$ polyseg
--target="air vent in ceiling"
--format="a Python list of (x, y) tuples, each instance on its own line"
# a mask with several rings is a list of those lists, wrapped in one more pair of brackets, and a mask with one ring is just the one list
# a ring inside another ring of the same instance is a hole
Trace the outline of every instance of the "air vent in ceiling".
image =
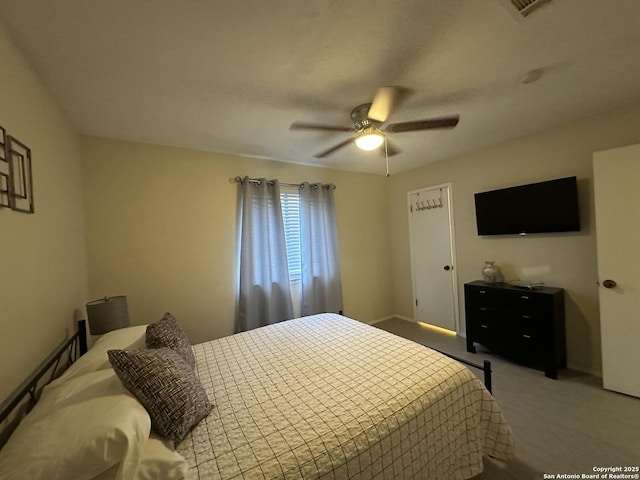
[(510, 0), (513, 5), (523, 17), (528, 15), (537, 8), (544, 4), (549, 2), (551, 0)]

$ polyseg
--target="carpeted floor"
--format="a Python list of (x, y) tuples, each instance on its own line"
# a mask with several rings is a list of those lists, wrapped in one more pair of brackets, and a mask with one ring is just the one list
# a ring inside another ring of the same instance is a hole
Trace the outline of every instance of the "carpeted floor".
[[(467, 353), (464, 338), (446, 334), (418, 324), (399, 319), (389, 319), (373, 325), (395, 334), (479, 364), (485, 359), (491, 360), (493, 373), (493, 393), (513, 431), (516, 442), (516, 456), (505, 463), (485, 459), (485, 472), (474, 478), (480, 480), (497, 480), (514, 479), (521, 480), (551, 478), (543, 475), (579, 475), (565, 478), (588, 478), (581, 475), (598, 473), (594, 467), (640, 467), (640, 399), (604, 390), (599, 378), (571, 370), (561, 370), (557, 381), (544, 377), (544, 372), (516, 364), (479, 348), (477, 354)], [(638, 366), (630, 364), (629, 368), (638, 371)], [(482, 379), (482, 371), (476, 374)], [(616, 478), (640, 478), (636, 476)], [(636, 469), (631, 475), (640, 473)]]

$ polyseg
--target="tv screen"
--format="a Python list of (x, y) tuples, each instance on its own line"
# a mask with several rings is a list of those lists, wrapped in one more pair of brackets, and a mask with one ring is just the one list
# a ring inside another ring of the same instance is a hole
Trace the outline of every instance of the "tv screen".
[(477, 227), (478, 235), (495, 235), (540, 233), (580, 231), (577, 191), (577, 181), (575, 176), (542, 182), (489, 191), (475, 194), (475, 200)]

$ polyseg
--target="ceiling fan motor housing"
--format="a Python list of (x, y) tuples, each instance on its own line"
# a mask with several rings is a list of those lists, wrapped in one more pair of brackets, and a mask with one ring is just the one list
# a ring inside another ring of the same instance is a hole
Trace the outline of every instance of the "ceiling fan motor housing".
[(372, 103), (367, 103), (358, 106), (353, 109), (351, 113), (351, 118), (354, 123), (354, 127), (358, 133), (368, 127), (379, 127), (382, 123), (368, 118), (368, 113)]

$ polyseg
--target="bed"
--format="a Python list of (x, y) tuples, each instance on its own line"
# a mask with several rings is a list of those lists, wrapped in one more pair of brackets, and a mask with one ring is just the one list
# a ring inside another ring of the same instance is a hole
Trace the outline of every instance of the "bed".
[[(321, 314), (288, 321), (192, 346), (195, 373), (213, 408), (175, 446), (153, 434), (141, 411), (137, 428), (100, 471), (95, 468), (83, 478), (149, 478), (238, 479), (245, 478), (384, 479), (468, 479), (481, 472), (484, 454), (504, 460), (513, 454), (513, 436), (497, 404), (483, 384), (462, 364), (426, 347), (338, 314)], [(45, 390), (42, 402), (51, 404), (47, 390), (60, 392), (72, 384), (75, 395), (91, 375), (100, 386), (107, 380), (120, 389), (104, 353), (108, 348), (123, 348), (116, 342), (98, 343), (86, 356)], [(19, 449), (11, 441), (0, 452), (0, 470)], [(133, 351), (141, 346), (136, 332), (124, 345)], [(116, 393), (124, 404), (133, 405), (124, 388)], [(24, 440), (20, 425), (14, 436)], [(56, 404), (68, 402), (61, 393)], [(39, 403), (23, 423), (39, 408)], [(44, 405), (45, 415), (52, 405)]]

